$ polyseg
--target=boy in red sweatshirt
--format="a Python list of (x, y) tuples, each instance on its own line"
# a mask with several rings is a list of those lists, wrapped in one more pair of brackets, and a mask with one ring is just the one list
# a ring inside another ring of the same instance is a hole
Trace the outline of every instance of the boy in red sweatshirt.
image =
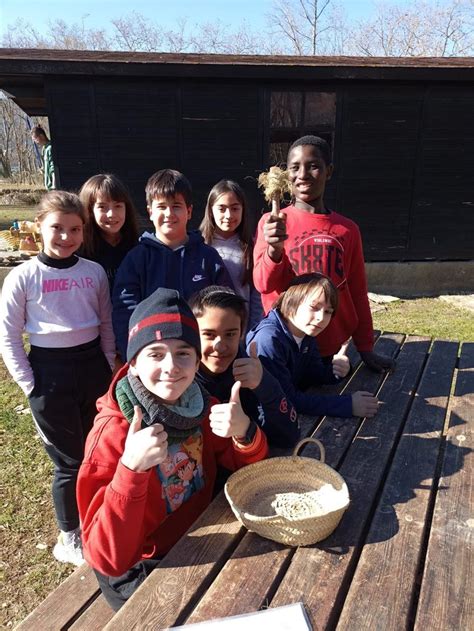
[(107, 394), (98, 401), (98, 414), (87, 440), (84, 460), (79, 473), (77, 492), (82, 528), (84, 556), (95, 571), (102, 592), (113, 609), (118, 610), (211, 501), (217, 465), (233, 470), (264, 458), (268, 452), (265, 436), (241, 409), (239, 393), (240, 382), (235, 382), (229, 403), (219, 405), (194, 380), (201, 356), (199, 329), (191, 310), (177, 291), (160, 288), (136, 307), (131, 316), (127, 352), (127, 363), (116, 376)]
[(327, 208), (324, 202), (325, 183), (332, 177), (333, 168), (330, 149), (326, 141), (316, 136), (304, 136), (295, 141), (289, 149), (287, 164), (293, 199), (293, 204), (277, 215), (266, 213), (259, 222), (254, 254), (254, 285), (261, 293), (264, 310), (267, 314), (280, 294), (286, 290), (294, 277), (313, 272), (319, 272), (329, 277), (338, 290), (339, 296), (338, 311), (325, 331), (318, 336), (318, 347), (323, 358), (332, 358), (351, 335), (365, 365), (377, 372), (392, 368), (392, 359), (376, 354), (373, 350), (374, 339), (372, 321), (367, 292), (367, 286), (361, 236), (358, 226), (351, 220)]

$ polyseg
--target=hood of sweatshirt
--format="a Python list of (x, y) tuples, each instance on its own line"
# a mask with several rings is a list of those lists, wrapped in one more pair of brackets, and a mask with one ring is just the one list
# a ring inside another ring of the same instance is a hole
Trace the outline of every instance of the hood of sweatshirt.
[(199, 246), (204, 243), (204, 238), (198, 230), (194, 230), (187, 233), (188, 239), (186, 243), (181, 246), (179, 246), (174, 250), (159, 240), (156, 234), (149, 232), (145, 232), (140, 236), (139, 241), (144, 244), (154, 247), (161, 248), (166, 248), (166, 250), (176, 251), (182, 248), (189, 249), (194, 247)]
[(293, 336), (282, 317), (277, 309), (271, 309), (266, 317), (262, 319), (259, 323), (248, 332), (246, 338), (246, 344), (248, 349), (250, 343), (255, 339), (256, 335), (262, 331), (264, 336), (266, 330), (274, 331), (276, 327), (285, 334), (296, 349), (298, 346)]

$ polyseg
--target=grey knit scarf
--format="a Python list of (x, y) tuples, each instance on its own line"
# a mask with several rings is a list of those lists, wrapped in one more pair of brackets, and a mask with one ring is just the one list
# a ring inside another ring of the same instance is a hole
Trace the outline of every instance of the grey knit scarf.
[[(179, 414), (175, 411), (180, 407), (163, 405), (142, 383), (139, 378), (133, 375), (128, 371), (127, 375), (117, 382), (115, 392), (119, 407), (130, 424), (134, 418), (134, 405), (139, 405), (143, 413), (142, 426), (149, 426), (156, 423), (161, 423), (169, 436), (184, 438), (189, 435), (191, 430), (199, 426), (209, 413), (209, 394), (195, 382), (189, 387), (193, 389), (194, 410), (201, 408), (199, 412), (191, 416)], [(200, 394), (202, 398), (202, 405), (196, 406), (195, 401)], [(194, 390), (197, 385), (198, 391)]]

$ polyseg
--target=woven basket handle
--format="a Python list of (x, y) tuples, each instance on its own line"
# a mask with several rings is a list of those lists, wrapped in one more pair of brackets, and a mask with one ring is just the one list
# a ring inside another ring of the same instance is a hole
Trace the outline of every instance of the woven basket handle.
[(297, 456), (302, 446), (307, 443), (313, 443), (317, 445), (320, 451), (320, 462), (323, 463), (325, 462), (325, 449), (323, 445), (319, 440), (312, 437), (308, 437), (301, 440), (295, 447), (293, 452), (293, 456)]

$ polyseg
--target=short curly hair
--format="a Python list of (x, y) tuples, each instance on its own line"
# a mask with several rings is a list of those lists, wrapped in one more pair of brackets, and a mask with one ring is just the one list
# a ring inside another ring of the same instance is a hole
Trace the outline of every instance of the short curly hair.
[(291, 152), (295, 148), (301, 146), (306, 146), (308, 145), (316, 147), (319, 151), (326, 165), (328, 165), (332, 163), (331, 149), (327, 141), (322, 138), (318, 136), (310, 135), (306, 135), (299, 138), (293, 142), (288, 151), (288, 161)]

